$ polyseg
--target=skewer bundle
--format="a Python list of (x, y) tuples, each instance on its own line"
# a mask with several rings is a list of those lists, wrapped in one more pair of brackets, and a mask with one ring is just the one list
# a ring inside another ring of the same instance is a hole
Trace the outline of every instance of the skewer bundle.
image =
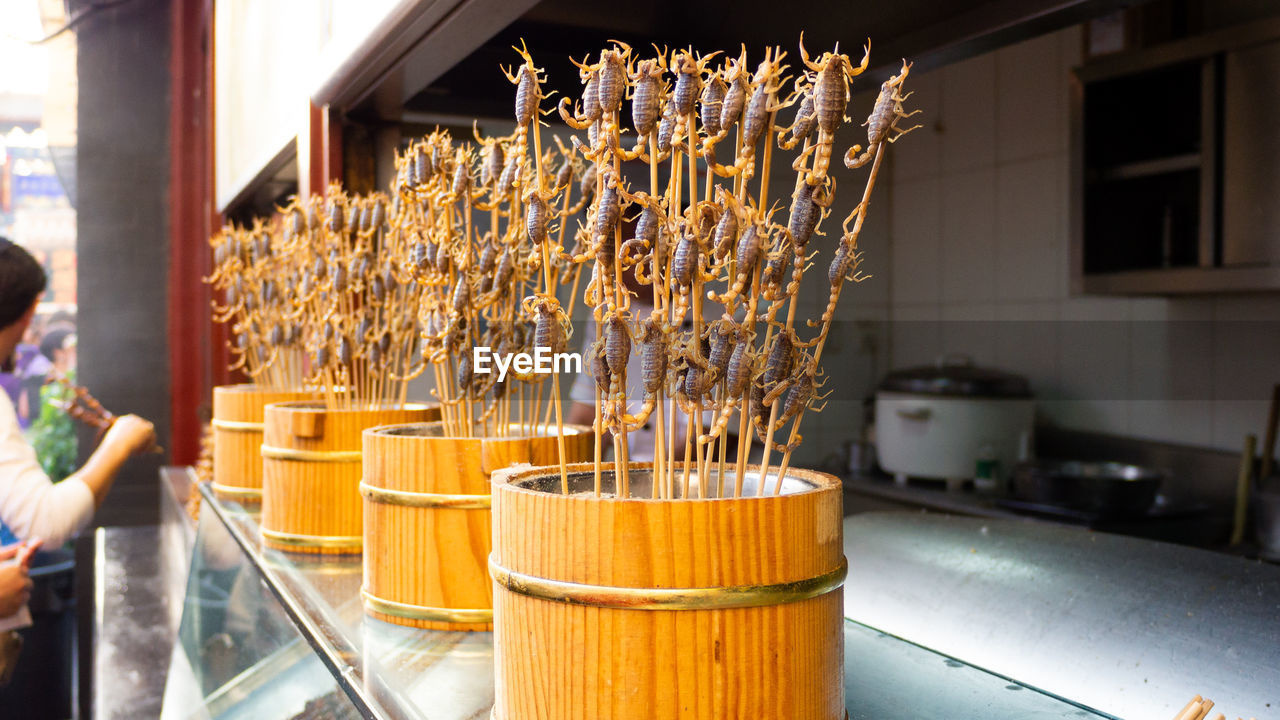
[[(849, 169), (871, 164), (860, 202), (844, 220), (838, 247), (830, 261), (817, 261), (808, 246), (828, 215), (837, 187), (829, 172), (836, 131), (845, 119), (849, 82), (867, 67), (868, 53), (857, 63), (836, 49), (811, 60), (801, 38), (799, 73), (787, 75), (786, 53), (771, 47), (752, 73), (745, 51), (712, 65), (718, 53), (699, 55), (689, 49), (640, 58), (625, 44), (615, 43), (592, 62), (577, 63), (584, 85), (580, 102), (560, 101), (560, 118), (588, 136), (570, 139), (595, 185), (585, 221), (578, 224), (572, 251), (559, 242), (545, 255), (591, 269), (584, 295), (598, 329), (584, 361), (596, 384), (596, 431), (612, 434), (617, 495), (628, 498), (629, 433), (653, 420), (657, 430), (652, 497), (688, 497), (691, 478), (736, 477), (732, 488), (708, 481), (697, 482), (698, 497), (740, 496), (752, 432), (765, 444), (760, 478), (767, 477), (772, 452), (782, 455), (772, 492), (778, 493), (800, 438), (800, 422), (821, 398), (819, 363), (844, 283), (860, 280), (857, 242), (887, 146), (904, 133), (903, 87), (910, 65), (884, 83), (867, 122), (867, 147), (853, 145), (842, 157)], [(541, 113), (540, 71), (525, 51), (519, 50), (525, 63), (507, 76), (516, 84), (517, 152), (522, 152), (528, 119)], [(798, 291), (814, 262), (825, 264), (830, 299), (820, 317), (798, 322)], [(789, 200), (769, 197), (770, 176), (777, 166), (776, 152), (792, 151), (793, 191)], [(641, 353), (643, 398), (628, 397), (627, 366), (633, 351)], [(645, 313), (632, 309), (633, 296), (622, 276), (632, 270), (651, 304)], [(539, 198), (546, 185), (540, 166), (525, 198)], [(595, 495), (601, 495), (602, 448), (596, 444)], [(690, 416), (683, 438), (676, 435), (674, 408)], [(629, 98), (633, 138), (624, 138), (624, 100)], [(734, 459), (728, 457), (730, 427), (742, 438)], [(791, 125), (778, 127), (778, 112), (797, 106)], [(622, 217), (636, 215), (635, 232), (624, 237)], [(648, 176), (642, 190), (625, 181), (627, 174)], [(714, 410), (715, 420), (703, 425), (703, 411)]]
[[(1196, 694), (1188, 703), (1174, 718), (1174, 720), (1207, 720), (1209, 717), (1208, 713), (1211, 711), (1215, 704), (1213, 701)], [(1226, 720), (1226, 715), (1220, 712), (1211, 719), (1213, 720)]]
[[(563, 482), (566, 463), (586, 459), (591, 444), (585, 428), (563, 425), (559, 375), (512, 363), (507, 369), (482, 367), (479, 347), (509, 359), (520, 354), (555, 362), (570, 337), (569, 313), (557, 299), (560, 284), (578, 285), (581, 270), (553, 251), (563, 245), (567, 217), (581, 211), (594, 185), (574, 186), (580, 162), (565, 146), (543, 152), (536, 126), (539, 113), (534, 95), (528, 95), (515, 132), (505, 137), (485, 138), (473, 129), (474, 142), (456, 142), (448, 132), (438, 131), (411, 145), (399, 159), (393, 193), (398, 203), (392, 222), (407, 244), (408, 272), (422, 291), (416, 314), (422, 330), (421, 359), (431, 370), (443, 418), (442, 423), (377, 428), (365, 431), (365, 547), (379, 561), (366, 563), (364, 598), (366, 612), (386, 621), (434, 629), (489, 630), (492, 622), (492, 589), (487, 565), (491, 544), (489, 473), (517, 462), (559, 466)], [(518, 82), (536, 82), (536, 74), (523, 67), (510, 76)]]
[(211, 239), (214, 255), (214, 271), (206, 281), (222, 295), (222, 301), (214, 301), (214, 320), (229, 324), (231, 332), (232, 370), (242, 370), (263, 390), (288, 391), (300, 389), (303, 384), (303, 353), (301, 328), (292, 301), (296, 291), (295, 258), (280, 246), (280, 222), (278, 218), (269, 225), (257, 220), (249, 229), (230, 224)]
[[(556, 295), (560, 283), (577, 280), (560, 257), (549, 250), (562, 242), (566, 224), (558, 219), (572, 212), (573, 181), (578, 164), (567, 151), (542, 153), (535, 133), (535, 158), (530, 162), (526, 126), (506, 138), (482, 138), (475, 132), (476, 145), (455, 143), (447, 132), (438, 131), (410, 147), (397, 161), (396, 192), (401, 201), (397, 224), (408, 241), (407, 256), (411, 272), (423, 291), (418, 316), (423, 329), (422, 358), (432, 366), (447, 433), (458, 437), (503, 436), (514, 431), (525, 435), (550, 422), (553, 408), (557, 424), (562, 424), (558, 376), (513, 368), (506, 375), (473, 366), (473, 347), (487, 347), (495, 355), (534, 354), (542, 346), (550, 357), (565, 350), (572, 329)], [(547, 168), (558, 167), (553, 178)]]
[(304, 386), (321, 388), (328, 409), (358, 409), (387, 404), (404, 405), (408, 381), (423, 371), (418, 356), (421, 333), (416, 321), (421, 287), (412, 281), (403, 234), (387, 218), (398, 206), (381, 193), (352, 197), (334, 183), (323, 198), (293, 201), (268, 223), (256, 221), (250, 230), (230, 225), (214, 238), (215, 270), (208, 281), (225, 296), (222, 303), (215, 303), (215, 320), (229, 323), (232, 331), (233, 370), (242, 369), (263, 389), (294, 390)]
[[(809, 244), (826, 219), (837, 189), (829, 170), (848, 98), (848, 81), (867, 67), (834, 50), (810, 61), (802, 46), (800, 74), (788, 77), (784, 52), (772, 47), (752, 70), (744, 52), (728, 60), (683, 50), (643, 58), (616, 41), (596, 58), (577, 63), (584, 86), (580, 101), (561, 100), (557, 109), (565, 123), (587, 135), (568, 140), (594, 189), (584, 192), (586, 216), (553, 240), (536, 223), (545, 176), (540, 170), (521, 176), (530, 244), (562, 273), (583, 278), (582, 298), (596, 324), (583, 361), (595, 387), (596, 429), (592, 463), (495, 471), (493, 482), (493, 550), (488, 563), (494, 587), (496, 719), (600, 717), (674, 717), (844, 718), (842, 620), (845, 575), (839, 478), (789, 467), (802, 417), (821, 396), (819, 362), (844, 283), (858, 280), (858, 238), (885, 149), (899, 135), (908, 65), (885, 83), (867, 124), (868, 143), (843, 153), (846, 166), (871, 166), (861, 200), (846, 219), (834, 257), (823, 263), (831, 292), (823, 313), (807, 322), (798, 314), (798, 290), (815, 259)], [(542, 74), (525, 51), (518, 49), (524, 63), (506, 74), (516, 86), (516, 166), (530, 136), (536, 158)], [(653, 463), (631, 463), (629, 435), (650, 422), (657, 432)], [(730, 430), (745, 439), (754, 434), (766, 444), (764, 464), (747, 466), (747, 441), (730, 457)], [(791, 198), (770, 198), (770, 176), (789, 150)], [(797, 107), (793, 125), (777, 127), (777, 114)], [(604, 430), (612, 437), (613, 468), (604, 462)], [(677, 409), (690, 418), (678, 435)]]
[(381, 192), (365, 197), (349, 197), (334, 183), (323, 198), (313, 198), (305, 203), (295, 201), (284, 209), (282, 224), (297, 283), (291, 302), (309, 360), (306, 381), (322, 389), (328, 409), (366, 409), (405, 405), (408, 382), (422, 370), (417, 355), (419, 332), (414, 313), (421, 292), (406, 272), (404, 236), (387, 220), (394, 207)]

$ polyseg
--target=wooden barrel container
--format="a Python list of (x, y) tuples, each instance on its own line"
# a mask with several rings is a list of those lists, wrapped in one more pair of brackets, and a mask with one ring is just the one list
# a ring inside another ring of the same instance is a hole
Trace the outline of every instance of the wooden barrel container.
[(318, 393), (311, 391), (273, 391), (251, 384), (216, 386), (213, 391), (213, 459), (212, 487), (218, 497), (247, 504), (260, 502), (262, 494), (262, 464), (260, 449), (263, 442), (264, 407), (272, 403), (318, 399)]
[[(555, 428), (534, 435), (468, 438), (444, 436), (442, 422), (372, 428), (364, 432), (364, 517), (365, 553), (363, 594), (366, 611), (378, 619), (402, 625), (439, 630), (483, 631), (492, 629), (492, 586), (487, 566), (491, 545), (490, 472), (519, 463), (541, 466), (558, 465), (558, 442)], [(589, 459), (593, 451), (591, 427), (565, 425), (565, 458), (574, 464)]]
[(789, 470), (781, 496), (755, 497), (756, 476), (748, 473), (743, 498), (697, 500), (649, 500), (649, 466), (636, 464), (629, 469), (633, 499), (612, 498), (613, 472), (604, 473), (604, 496), (594, 496), (591, 465), (573, 467), (569, 497), (561, 493), (559, 474), (548, 468), (504, 470), (494, 474), (494, 549), (489, 566), (494, 580), (496, 699), (492, 717), (501, 720), (718, 720), (729, 717), (759, 720), (844, 720), (843, 583), (848, 568), (842, 550), (842, 494), (838, 478), (802, 470)]
[(362, 514), (360, 493), (362, 433), (366, 428), (384, 424), (428, 421), (439, 417), (438, 408), (419, 404), (371, 409), (329, 410), (319, 401), (278, 403), (266, 406), (264, 440), (260, 450), (263, 469), (263, 494), (260, 526), (265, 545), (282, 550), (316, 553), (359, 553), (362, 546)]

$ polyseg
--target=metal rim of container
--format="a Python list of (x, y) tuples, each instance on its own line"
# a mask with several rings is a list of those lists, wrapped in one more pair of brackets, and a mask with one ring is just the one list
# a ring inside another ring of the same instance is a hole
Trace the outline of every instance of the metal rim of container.
[(339, 548), (358, 549), (363, 547), (363, 536), (318, 536), (299, 534), (259, 528), (264, 539), (283, 545), (295, 547), (326, 548)]
[(211, 483), (212, 489), (221, 496), (237, 499), (256, 499), (260, 500), (262, 496), (262, 490), (259, 488), (243, 488), (224, 485), (215, 481)]
[(362, 451), (336, 451), (330, 450), (324, 451), (274, 447), (263, 444), (260, 449), (261, 454), (264, 459), (286, 460), (302, 462), (331, 463), (357, 463), (362, 461), (363, 457)]
[(801, 580), (777, 584), (690, 588), (645, 588), (598, 586), (541, 578), (510, 570), (500, 566), (492, 553), (488, 562), (491, 576), (495, 582), (511, 592), (534, 598), (584, 606), (631, 610), (660, 610), (664, 611), (730, 609), (780, 605), (814, 598), (840, 588), (844, 583), (848, 570), (847, 558), (842, 557), (839, 566), (828, 573)]
[(387, 489), (369, 485), (362, 480), (359, 486), (360, 494), (374, 503), (407, 507), (458, 509), (490, 509), (492, 504), (491, 495), (451, 494), (426, 493)]
[[(490, 720), (501, 720), (501, 716), (498, 711), (496, 706), (491, 709)], [(844, 720), (849, 720), (850, 716), (848, 711), (846, 710), (843, 716)]]
[(241, 421), (226, 420), (215, 418), (211, 420), (211, 424), (214, 429), (232, 432), (251, 433), (259, 433), (264, 432), (265, 428), (264, 423)]
[[(490, 720), (501, 720), (501, 716), (499, 714), (496, 705), (491, 710), (490, 716)], [(843, 716), (844, 720), (849, 720), (850, 716), (849, 712), (846, 710)]]
[(392, 601), (377, 597), (362, 587), (361, 593), (366, 609), (373, 612), (410, 620), (467, 624), (491, 624), (493, 620), (493, 609), (446, 608), (422, 606)]
[[(496, 706), (491, 709), (490, 720), (502, 720), (501, 715), (499, 715), (497, 707)], [(844, 720), (849, 720), (850, 715), (846, 709), (843, 716)]]

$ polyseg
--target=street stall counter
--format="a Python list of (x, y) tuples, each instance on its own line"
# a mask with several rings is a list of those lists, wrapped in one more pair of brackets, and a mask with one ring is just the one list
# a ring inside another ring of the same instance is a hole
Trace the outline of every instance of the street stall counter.
[[(207, 485), (199, 485), (202, 501), (179, 633), (166, 687), (163, 718), (273, 719), (340, 718), (459, 720), (489, 717), (494, 698), (492, 633), (425, 630), (390, 624), (366, 616), (361, 601), (362, 565), (359, 555), (299, 555), (263, 547), (256, 513), (231, 500), (218, 499)], [(850, 620), (844, 628), (846, 701), (851, 718), (1062, 718), (1107, 717)], [(864, 581), (852, 572), (849, 583)]]

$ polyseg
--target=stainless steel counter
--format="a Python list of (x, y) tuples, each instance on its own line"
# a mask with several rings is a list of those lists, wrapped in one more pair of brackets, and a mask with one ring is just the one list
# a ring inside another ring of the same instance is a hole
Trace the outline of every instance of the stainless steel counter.
[(196, 528), (183, 507), (190, 493), (195, 492), (193, 475), (188, 468), (168, 467), (161, 469), (159, 486), (161, 521), (159, 526), (98, 528), (94, 534), (93, 663), (93, 717), (98, 720), (158, 718), (170, 660), (183, 608), (183, 597)]
[[(293, 717), (311, 696), (299, 688), (314, 687), (327, 698), (335, 681), (352, 716), (390, 720), (408, 719), (463, 720), (487, 717), (493, 701), (492, 636), (488, 633), (453, 633), (408, 629), (364, 617), (359, 596), (362, 564), (361, 557), (291, 555), (261, 547), (255, 515), (234, 504), (221, 502), (202, 486), (204, 500), (182, 633), (188, 652), (175, 661), (184, 666), (185, 687), (167, 691), (165, 717), (253, 717), (257, 720)], [(925, 720), (1105, 717), (1002, 676), (988, 672), (850, 620), (845, 627), (847, 705), (852, 718)], [(224, 671), (231, 680), (214, 688), (200, 666), (223, 645), (250, 642), (243, 630), (256, 617), (255, 636), (274, 635), (280, 639), (268, 652), (252, 655), (252, 665), (240, 672)], [(329, 683), (318, 683), (314, 673), (328, 671)], [(277, 626), (277, 616), (288, 626), (287, 632)], [(186, 706), (201, 703), (200, 713)], [(244, 592), (261, 584), (263, 591)], [(329, 716), (348, 717), (342, 710)]]
[(851, 569), (846, 589), (846, 614), (872, 627), (1038, 689), (1124, 718), (1170, 718), (1196, 693), (1213, 698), (1229, 717), (1280, 718), (1280, 568), (1196, 549), (1045, 524), (905, 513), (868, 513), (846, 519), (845, 548)]
[(173, 642), (172, 628), (164, 619), (168, 615), (170, 598), (164, 591), (163, 566), (157, 550), (160, 539), (159, 526), (100, 528), (95, 532), (96, 557), (94, 573), (96, 581), (94, 655), (95, 694), (93, 706), (95, 720), (131, 720), (157, 717)]
[(845, 493), (845, 515), (876, 511), (924, 511), (970, 517), (1042, 522), (1075, 527), (1086, 527), (1097, 531), (1201, 547), (1221, 548), (1230, 532), (1231, 514), (1196, 501), (1173, 502), (1163, 495), (1158, 497), (1150, 512), (1132, 517), (1102, 515), (1085, 511), (1034, 505), (1007, 496), (978, 493), (970, 489), (952, 491), (935, 482), (913, 480), (905, 485), (898, 485), (888, 476), (847, 475), (843, 478)]

